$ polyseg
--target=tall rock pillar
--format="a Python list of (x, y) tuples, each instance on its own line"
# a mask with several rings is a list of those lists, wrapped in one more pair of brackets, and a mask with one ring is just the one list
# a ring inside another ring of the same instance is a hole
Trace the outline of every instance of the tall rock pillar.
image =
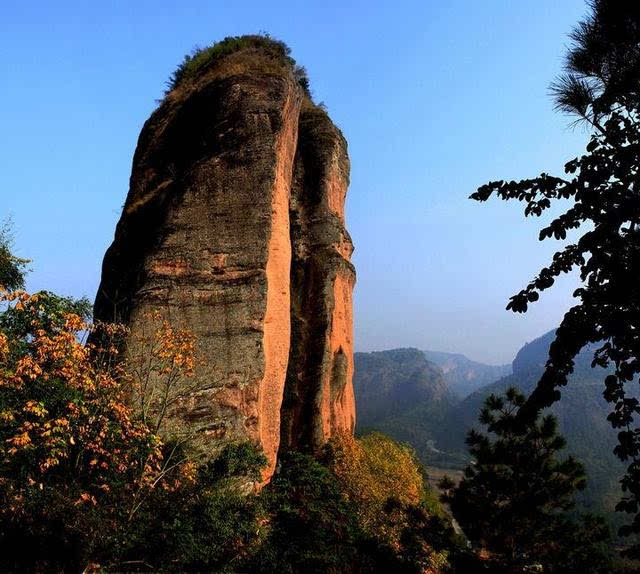
[(236, 48), (202, 66), (186, 80), (176, 84), (142, 128), (134, 158), (129, 191), (112, 245), (106, 253), (94, 311), (97, 320), (125, 322), (132, 332), (125, 345), (131, 353), (138, 334), (150, 328), (150, 316), (165, 318), (175, 327), (190, 330), (197, 340), (199, 388), (169, 414), (175, 426), (197, 433), (198, 446), (212, 455), (226, 442), (250, 440), (261, 446), (268, 460), (265, 480), (273, 473), (282, 438), (287, 447), (316, 449), (335, 432), (352, 432), (354, 423), (351, 292), (354, 281), (353, 267), (348, 261), (353, 246), (345, 229), (343, 209), (349, 171), (345, 141), (324, 112), (312, 103), (299, 81), (299, 70), (277, 42), (258, 37), (230, 41)]

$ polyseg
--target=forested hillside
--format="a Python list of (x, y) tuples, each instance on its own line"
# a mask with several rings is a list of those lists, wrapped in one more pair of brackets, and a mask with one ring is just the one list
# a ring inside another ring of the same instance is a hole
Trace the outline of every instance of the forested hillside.
[(357, 432), (361, 433), (371, 430), (378, 430), (412, 445), (423, 462), (438, 463), (442, 462), (440, 454), (434, 447), (433, 439), (437, 429), (443, 423), (443, 416), (459, 399), (449, 391), (441, 369), (426, 359), (423, 353), (417, 349), (397, 349), (386, 351), (367, 353), (355, 353), (354, 389), (356, 398), (357, 420)]
[[(587, 488), (580, 497), (582, 505), (593, 510), (612, 512), (619, 497), (619, 479), (623, 472), (623, 465), (612, 452), (616, 442), (616, 433), (606, 419), (610, 407), (602, 397), (604, 372), (599, 368), (591, 369), (592, 352), (585, 350), (576, 359), (576, 366), (568, 386), (562, 390), (562, 399), (549, 410), (558, 417), (560, 433), (568, 440), (567, 452), (574, 455), (585, 464), (588, 479)], [(531, 392), (539, 379), (546, 361), (549, 346), (554, 336), (554, 330), (527, 344), (520, 350), (513, 363), (513, 374), (503, 378), (479, 390), (451, 409), (443, 419), (443, 424), (437, 431), (435, 437), (437, 447), (450, 453), (466, 453), (465, 436), (470, 428), (479, 428), (478, 414), (486, 397), (493, 393), (498, 394), (513, 386), (527, 394)]]

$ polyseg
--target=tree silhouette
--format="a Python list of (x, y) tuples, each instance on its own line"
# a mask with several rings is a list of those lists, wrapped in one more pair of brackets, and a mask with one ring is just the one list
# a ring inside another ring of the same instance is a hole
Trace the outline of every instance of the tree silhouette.
[[(557, 433), (557, 421), (552, 415), (535, 418), (523, 426), (518, 419), (518, 412), (525, 403), (525, 396), (512, 387), (502, 396), (491, 395), (486, 399), (479, 418), (480, 422), (488, 427), (489, 435), (471, 429), (466, 439), (474, 462), (465, 468), (464, 475), (457, 487), (447, 477), (439, 484), (445, 491), (443, 499), (450, 504), (452, 512), (472, 541), (490, 552), (499, 571), (518, 572), (539, 563), (549, 572), (607, 572), (609, 565), (608, 551), (599, 544), (608, 538), (608, 531), (601, 518), (585, 517), (585, 528), (568, 518), (567, 513), (573, 506), (574, 493), (584, 488), (586, 481), (583, 466), (571, 457), (559, 461), (557, 455), (565, 446), (565, 439)], [(579, 556), (582, 563), (577, 567)]]
[(545, 370), (535, 390), (521, 410), (521, 418), (532, 418), (541, 409), (561, 398), (559, 388), (567, 384), (567, 377), (573, 370), (575, 355), (588, 343), (600, 344), (594, 354), (593, 366), (614, 367), (614, 373), (605, 378), (604, 397), (615, 406), (608, 418), (614, 428), (620, 429), (616, 455), (630, 464), (622, 482), (623, 497), (616, 509), (634, 514), (633, 523), (621, 529), (622, 535), (640, 531), (640, 430), (633, 425), (634, 415), (640, 412), (639, 400), (628, 396), (624, 385), (636, 378), (640, 370), (640, 225), (640, 4), (603, 0), (594, 0), (588, 17), (575, 28), (571, 36), (573, 43), (566, 57), (566, 71), (551, 87), (557, 109), (573, 114), (593, 131), (585, 153), (565, 164), (566, 177), (556, 177), (543, 173), (537, 178), (515, 181), (495, 181), (482, 186), (470, 197), (483, 202), (495, 193), (501, 199), (516, 199), (525, 203), (525, 216), (539, 216), (557, 199), (571, 200), (571, 206), (540, 231), (540, 241), (548, 238), (565, 239), (571, 230), (586, 229), (577, 240), (554, 254), (553, 259), (522, 291), (512, 297), (506, 309), (525, 313), (529, 304), (538, 300), (540, 292), (552, 286), (556, 277), (578, 268), (583, 285), (573, 294), (580, 301), (566, 313), (551, 346)]

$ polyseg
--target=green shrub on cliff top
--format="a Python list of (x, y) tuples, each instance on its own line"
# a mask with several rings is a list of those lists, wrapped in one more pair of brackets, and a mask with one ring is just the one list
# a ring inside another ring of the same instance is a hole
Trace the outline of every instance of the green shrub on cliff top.
[(296, 79), (301, 87), (309, 94), (309, 81), (304, 68), (297, 65), (294, 59), (290, 56), (291, 50), (284, 42), (272, 38), (266, 34), (257, 35), (230, 36), (205, 48), (195, 48), (192, 53), (185, 56), (182, 62), (172, 74), (168, 82), (168, 93), (206, 67), (220, 60), (229, 55), (244, 49), (251, 49), (259, 51), (262, 55), (290, 66)]
[(25, 280), (26, 266), (30, 261), (16, 257), (12, 252), (12, 243), (11, 220), (6, 220), (0, 227), (0, 286), (10, 291), (16, 289), (20, 289), (24, 288)]

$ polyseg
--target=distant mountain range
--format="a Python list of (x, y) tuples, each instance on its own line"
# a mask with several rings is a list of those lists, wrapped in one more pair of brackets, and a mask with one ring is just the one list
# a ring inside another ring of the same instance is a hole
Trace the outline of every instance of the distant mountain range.
[[(617, 440), (615, 431), (606, 419), (611, 407), (602, 396), (605, 372), (602, 368), (591, 369), (592, 352), (584, 351), (576, 357), (574, 371), (567, 386), (562, 389), (562, 399), (549, 410), (558, 418), (560, 432), (567, 440), (566, 452), (575, 455), (586, 467), (588, 478), (587, 488), (581, 496), (582, 506), (597, 511), (611, 513), (620, 495), (618, 481), (624, 470), (624, 466), (612, 452)], [(437, 446), (455, 456), (465, 452), (465, 435), (471, 427), (482, 428), (477, 421), (479, 411), (486, 397), (493, 393), (500, 394), (513, 385), (527, 394), (534, 389), (546, 362), (549, 346), (555, 336), (552, 331), (522, 347), (513, 362), (513, 373), (475, 392), (449, 410), (442, 420), (442, 425), (433, 438)]]
[(512, 365), (489, 365), (474, 361), (461, 354), (424, 350), (425, 358), (439, 366), (443, 372), (444, 378), (450, 391), (463, 398), (480, 388), (512, 373)]
[[(506, 366), (490, 366), (474, 362), (461, 355), (404, 349), (371, 353), (357, 353), (355, 359), (355, 389), (359, 432), (375, 429), (412, 444), (425, 464), (459, 469), (469, 460), (464, 441), (470, 427), (480, 428), (477, 418), (484, 399), (492, 393), (500, 393), (513, 385), (528, 394), (535, 387), (546, 362), (549, 345), (555, 336), (552, 331), (526, 345), (519, 351), (510, 369)], [(602, 397), (604, 369), (591, 369), (592, 352), (584, 351), (576, 359), (576, 367), (568, 386), (562, 389), (562, 399), (550, 409), (558, 418), (560, 430), (567, 440), (566, 454), (571, 453), (584, 463), (588, 474), (588, 487), (579, 500), (582, 509), (611, 513), (619, 495), (619, 479), (625, 467), (612, 453), (616, 440), (616, 433), (605, 419), (611, 408)], [(486, 380), (493, 371), (498, 376), (488, 384), (477, 383)], [(462, 398), (468, 390), (476, 387), (474, 391)]]

